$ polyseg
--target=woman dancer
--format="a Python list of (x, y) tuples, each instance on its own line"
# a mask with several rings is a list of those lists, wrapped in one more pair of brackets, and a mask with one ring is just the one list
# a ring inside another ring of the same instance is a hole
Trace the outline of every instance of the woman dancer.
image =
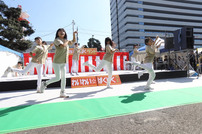
[[(154, 41), (150, 38), (146, 38), (145, 40), (146, 48), (146, 57), (144, 59), (144, 64), (141, 64), (137, 62), (133, 62), (132, 64), (142, 68), (146, 70), (149, 74), (149, 78), (146, 85), (144, 89), (146, 90), (150, 90), (151, 88), (150, 86), (155, 78), (156, 75), (153, 68), (153, 63), (155, 55), (156, 49), (157, 48), (159, 48), (161, 44), (160, 43), (157, 47), (156, 45), (155, 47), (156, 41)], [(138, 72), (138, 78), (140, 78), (143, 74), (143, 72)]]
[(76, 74), (77, 76), (78, 74), (78, 67), (79, 63), (78, 65), (79, 57), (81, 50), (86, 46), (82, 46), (81, 48), (78, 47), (78, 43), (75, 43), (74, 47), (74, 51), (72, 59), (72, 62), (71, 73), (70, 73), (73, 77), (74, 75), (73, 74), (73, 70)]
[(55, 77), (47, 81), (42, 82), (41, 89), (40, 87), (41, 92), (44, 92), (45, 88), (50, 84), (59, 81), (61, 78), (61, 86), (60, 97), (62, 98), (66, 98), (70, 97), (65, 94), (66, 80), (65, 73), (66, 75), (66, 63), (68, 62), (69, 50), (69, 46), (74, 45), (72, 44), (76, 41), (75, 34), (78, 32), (74, 32), (73, 35), (73, 40), (71, 41), (67, 40), (67, 35), (64, 29), (62, 28), (61, 28), (57, 30), (54, 42), (53, 44), (55, 45), (56, 49), (56, 50), (53, 61), (53, 68), (55, 73)]
[(110, 86), (112, 75), (112, 69), (113, 57), (115, 52), (119, 50), (117, 49), (112, 48), (113, 44), (112, 40), (108, 37), (105, 39), (105, 50), (106, 52), (102, 60), (98, 66), (99, 67), (95, 67), (94, 65), (88, 63), (88, 61), (83, 64), (84, 66), (88, 66), (97, 72), (101, 70), (102, 68), (106, 66), (108, 74), (107, 87), (108, 88), (113, 88)]
[[(131, 61), (133, 62), (137, 62), (137, 56), (139, 51), (138, 50), (138, 44), (136, 44), (132, 47), (134, 47), (133, 54), (131, 57)], [(136, 71), (136, 67), (135, 64), (132, 68), (133, 71)]]
[[(45, 50), (46, 50), (42, 43), (42, 39), (40, 37), (36, 37), (35, 40), (36, 44), (37, 44), (34, 48), (30, 53), (30, 55), (32, 58), (31, 62), (27, 65), (25, 69), (19, 69), (8, 67), (7, 72), (6, 70), (7, 75), (9, 72), (17, 72), (17, 73), (25, 75), (26, 74), (32, 69), (35, 67), (36, 67), (37, 71), (38, 78), (37, 81), (37, 93), (41, 93), (40, 89), (42, 76), (42, 70), (43, 70), (42, 66), (45, 62)], [(35, 53), (35, 56), (32, 54)]]
[(48, 66), (48, 59), (47, 61), (48, 54), (48, 50), (51, 50), (53, 45), (54, 44), (48, 45), (47, 45), (46, 41), (42, 41), (42, 43), (46, 50), (45, 53), (45, 58), (44, 56), (45, 60), (45, 64), (44, 62), (45, 66), (43, 73), (43, 76), (46, 77), (46, 74)]

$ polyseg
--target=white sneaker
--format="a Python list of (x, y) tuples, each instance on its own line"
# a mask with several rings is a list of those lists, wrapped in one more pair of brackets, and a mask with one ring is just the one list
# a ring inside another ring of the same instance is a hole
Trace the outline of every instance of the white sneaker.
[(112, 88), (109, 84), (107, 87), (107, 89), (113, 89), (113, 86)]
[(60, 98), (68, 98), (70, 97), (66, 95), (65, 91), (61, 91), (60, 94)]
[(41, 93), (40, 87), (37, 87), (37, 92), (35, 93)]
[(74, 74), (72, 73), (69, 74), (72, 76), (74, 76)]
[(153, 89), (149, 86), (146, 86), (145, 85), (144, 90), (150, 90)]
[(47, 85), (45, 81), (44, 80), (41, 84), (40, 90), (40, 94), (41, 92), (42, 94), (47, 87)]
[(84, 61), (83, 66), (87, 66), (89, 63), (87, 62), (89, 61), (85, 62)]
[(143, 74), (143, 72), (138, 72), (138, 79), (140, 79), (140, 78)]

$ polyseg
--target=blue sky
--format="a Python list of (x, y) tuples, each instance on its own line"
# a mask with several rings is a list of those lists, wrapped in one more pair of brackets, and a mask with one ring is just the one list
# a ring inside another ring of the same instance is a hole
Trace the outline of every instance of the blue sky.
[(36, 32), (30, 36), (29, 39), (32, 40), (37, 36), (41, 36), (43, 40), (48, 41), (53, 41), (55, 37), (55, 33), (57, 29), (65, 27), (65, 29), (68, 35), (68, 39), (72, 40), (72, 25), (70, 25), (74, 19), (75, 23), (75, 30), (78, 26), (79, 32), (79, 41), (82, 45), (87, 44), (88, 39), (92, 37), (93, 34), (96, 39), (101, 41), (102, 46), (104, 46), (104, 41), (105, 37), (111, 37), (111, 33), (110, 10), (110, 0), (2, 0), (10, 7), (16, 7), (21, 4), (23, 11), (27, 12), (30, 16), (28, 19)]

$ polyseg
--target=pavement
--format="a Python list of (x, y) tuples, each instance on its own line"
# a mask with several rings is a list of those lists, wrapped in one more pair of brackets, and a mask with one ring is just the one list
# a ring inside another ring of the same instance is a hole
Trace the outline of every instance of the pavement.
[(181, 106), (159, 110), (157, 110), (146, 112), (123, 116), (116, 117), (98, 120), (82, 122), (70, 124), (49, 127), (24, 131), (13, 133), (11, 134), (202, 134), (202, 113), (201, 115), (202, 108), (202, 102), (197, 104), (188, 105), (184, 106)]
[[(124, 134), (180, 134), (202, 134), (202, 129), (201, 125), (202, 121), (202, 103), (201, 102), (171, 107), (155, 108), (149, 110), (136, 113), (132, 113), (125, 115), (117, 115), (114, 117), (106, 117), (102, 119), (79, 122), (60, 125), (53, 126), (34, 129), (17, 132), (13, 133), (20, 134)], [(65, 102), (72, 102), (80, 100), (84, 100), (109, 97), (127, 95), (131, 94), (144, 93), (145, 91), (143, 89), (146, 81), (141, 82), (126, 83), (119, 85), (112, 85), (113, 89), (106, 89), (106, 87), (100, 86), (102, 87), (79, 88), (67, 88), (66, 91), (70, 98), (68, 99), (63, 99), (59, 98), (60, 88), (50, 88), (46, 90), (44, 94), (37, 94), (35, 89), (29, 90), (6, 92), (1, 92), (0, 97), (0, 108), (7, 108), (11, 107), (28, 105), (47, 104)], [(153, 91), (151, 92), (169, 91), (186, 88), (198, 87), (202, 87), (202, 78), (196, 79), (196, 77), (192, 77), (188, 78), (182, 78), (170, 79), (156, 80), (154, 85), (152, 84)]]

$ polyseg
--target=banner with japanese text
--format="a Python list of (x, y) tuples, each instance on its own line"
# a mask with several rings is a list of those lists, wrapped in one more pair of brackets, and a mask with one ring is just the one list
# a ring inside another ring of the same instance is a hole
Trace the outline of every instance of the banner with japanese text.
[(97, 86), (97, 83), (96, 76), (88, 76), (84, 77), (72, 77), (71, 80), (71, 88), (77, 88), (86, 87), (90, 87)]
[[(97, 55), (97, 48), (84, 48), (82, 49), (81, 50), (80, 55)], [(74, 49), (75, 48), (69, 48), (69, 55), (73, 55)]]
[[(98, 86), (106, 86), (107, 84), (107, 82), (108, 76), (97, 76), (97, 80)], [(119, 75), (113, 75), (111, 80), (111, 84), (109, 85), (120, 85), (121, 83), (121, 81)]]

